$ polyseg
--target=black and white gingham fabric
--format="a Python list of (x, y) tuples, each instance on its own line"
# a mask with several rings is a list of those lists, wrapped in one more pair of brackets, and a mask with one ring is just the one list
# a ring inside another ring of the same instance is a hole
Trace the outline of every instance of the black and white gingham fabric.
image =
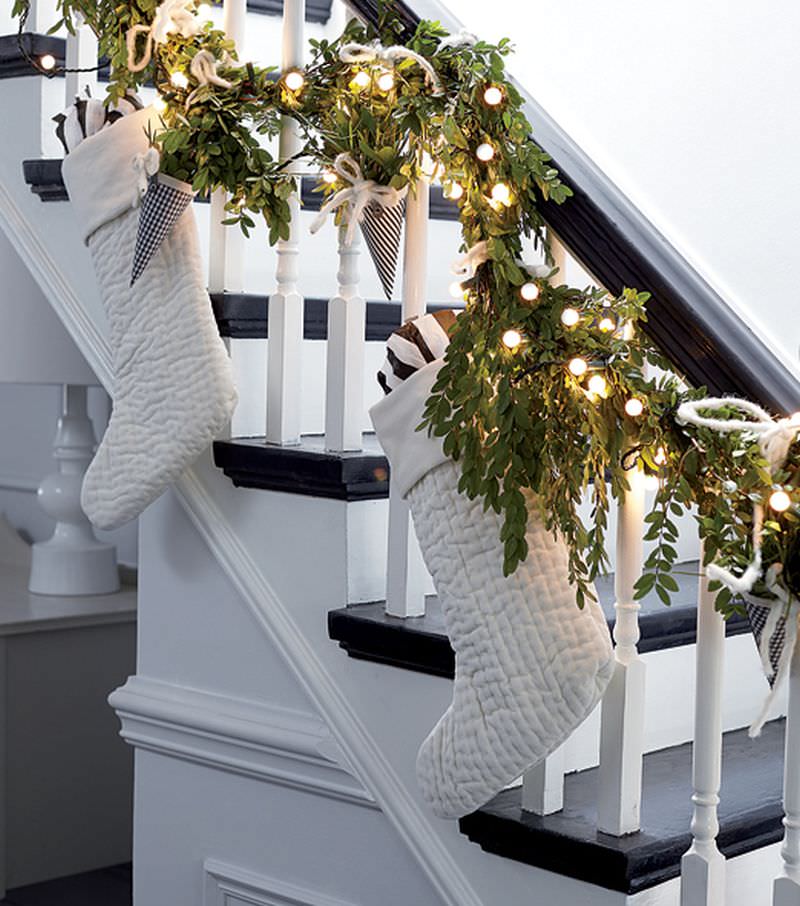
[(141, 201), (137, 236), (130, 285), (133, 286), (158, 250), (160, 246), (180, 217), (192, 201), (193, 194), (176, 186), (163, 181), (159, 173), (149, 180), (147, 191)]
[[(786, 641), (786, 614), (780, 617), (769, 642), (769, 662), (772, 669), (772, 675), (767, 676), (770, 686), (774, 686), (777, 676), (780, 662)], [(752, 632), (757, 646), (760, 651), (762, 638), (771, 612), (771, 606), (760, 606), (751, 599), (745, 601), (746, 608)], [(781, 606), (776, 602), (775, 606)]]
[(387, 357), (377, 376), (380, 385), (386, 394), (397, 388), (401, 383), (427, 364), (443, 356), (449, 343), (449, 332), (456, 319), (456, 312), (452, 310), (444, 310), (411, 319), (391, 334), (387, 342)]
[(393, 291), (405, 210), (405, 198), (390, 208), (373, 202), (366, 206), (360, 226), (366, 241), (367, 247), (376, 269), (387, 298), (391, 301)]
[(107, 107), (102, 100), (89, 97), (85, 98), (77, 98), (68, 110), (53, 117), (56, 124), (56, 135), (64, 148), (65, 154), (69, 154), (86, 138), (95, 134), (124, 116), (142, 109), (142, 102), (136, 94), (129, 91), (125, 97), (120, 99), (114, 104)]

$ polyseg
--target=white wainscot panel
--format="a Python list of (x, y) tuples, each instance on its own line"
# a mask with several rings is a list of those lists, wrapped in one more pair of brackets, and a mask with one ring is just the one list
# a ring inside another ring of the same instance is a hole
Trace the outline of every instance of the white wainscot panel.
[(204, 895), (203, 906), (356, 906), (354, 904), (303, 888), (209, 859), (204, 862)]

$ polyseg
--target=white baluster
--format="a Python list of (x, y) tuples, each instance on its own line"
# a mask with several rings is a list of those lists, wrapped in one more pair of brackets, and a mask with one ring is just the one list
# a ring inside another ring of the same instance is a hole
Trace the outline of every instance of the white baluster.
[(715, 594), (709, 591), (707, 578), (702, 574), (699, 583), (697, 618), (695, 712), (693, 758), (693, 790), (692, 845), (681, 861), (681, 906), (722, 906), (725, 899), (725, 859), (717, 847), (716, 838), (719, 831), (717, 812), (721, 779), (722, 745), (722, 699), (725, 646), (725, 626), (723, 617), (714, 608)]
[[(424, 594), (427, 573), (411, 523), (408, 505), (394, 490), (394, 485), (390, 482), (386, 606), (387, 614), (402, 617), (420, 616), (426, 611)], [(424, 314), (426, 310), (427, 251), (429, 208), (429, 181), (423, 178), (419, 180), (407, 197), (406, 211), (401, 321)]]
[(783, 863), (783, 873), (774, 882), (773, 906), (800, 906), (800, 646), (794, 651), (789, 680), (789, 699), (785, 734), (784, 790), (785, 832), (781, 852)]
[(359, 291), (358, 263), (360, 251), (360, 237), (357, 230), (352, 244), (345, 243), (346, 227), (339, 227), (339, 253), (338, 294), (328, 302), (328, 328), (325, 426), (326, 448), (331, 451), (361, 450), (362, 446), (362, 424), (364, 405), (364, 371), (366, 303)]
[[(244, 236), (238, 228), (223, 226), (222, 221), (228, 216), (224, 209), (229, 196), (222, 190), (218, 190), (212, 194), (210, 212), (209, 262), (208, 288), (210, 293), (235, 292), (244, 292)], [(223, 7), (223, 19), (222, 28), (228, 37), (233, 40), (241, 57), (244, 48), (246, 19), (246, 0), (225, 0)]]
[(522, 793), (522, 809), (538, 815), (548, 815), (560, 811), (563, 807), (563, 799), (565, 764), (565, 745), (562, 745), (540, 764), (528, 770), (523, 776)]
[(617, 562), (615, 578), (616, 622), (614, 631), (616, 668), (602, 703), (598, 804), (598, 826), (600, 830), (618, 836), (633, 832), (639, 829), (644, 729), (645, 664), (638, 654), (637, 645), (640, 635), (638, 621), (640, 606), (634, 599), (634, 584), (642, 573), (644, 521), (644, 473), (637, 468), (627, 474), (630, 489), (618, 510), (617, 547)]
[[(66, 40), (66, 48), (65, 63), (66, 69), (90, 69), (97, 66), (98, 58), (98, 44), (96, 36), (88, 26), (81, 24), (75, 30), (75, 34), (68, 34)], [(85, 89), (88, 87), (91, 97), (97, 97), (97, 71), (79, 72), (69, 72), (65, 73), (65, 105), (69, 107), (74, 101), (76, 96), (86, 97)], [(78, 13), (75, 17), (76, 22), (83, 22), (82, 17)]]
[[(277, 290), (270, 296), (268, 318), (268, 370), (266, 440), (278, 444), (298, 444), (300, 439), (301, 389), (301, 361), (303, 334), (303, 298), (298, 289), (299, 259), (299, 197), (295, 192), (288, 201), (291, 211), (291, 234), (289, 240), (279, 240), (277, 247)], [(284, 0), (282, 67), (284, 71), (303, 66), (303, 37), (305, 10), (305, 0)], [(280, 160), (285, 161), (293, 157), (301, 150), (302, 144), (295, 120), (284, 116), (280, 136)], [(299, 167), (295, 163), (288, 168), (300, 180)]]

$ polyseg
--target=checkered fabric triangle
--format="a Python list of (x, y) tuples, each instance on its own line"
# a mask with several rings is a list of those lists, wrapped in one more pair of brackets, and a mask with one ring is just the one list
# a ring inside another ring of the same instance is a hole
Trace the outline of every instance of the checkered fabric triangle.
[(405, 198), (393, 206), (388, 208), (374, 202), (370, 203), (364, 210), (363, 218), (360, 225), (371, 257), (388, 300), (392, 298), (405, 210)]
[(130, 285), (134, 285), (156, 253), (163, 242), (193, 199), (193, 193), (188, 185), (157, 174), (150, 181), (146, 192), (141, 202), (136, 243)]
[[(769, 661), (772, 668), (772, 676), (766, 676), (771, 687), (773, 687), (777, 676), (781, 657), (786, 641), (786, 617), (784, 614), (779, 620), (769, 643)], [(760, 650), (762, 637), (771, 611), (770, 606), (761, 606), (750, 600), (745, 603), (752, 632), (757, 646)]]

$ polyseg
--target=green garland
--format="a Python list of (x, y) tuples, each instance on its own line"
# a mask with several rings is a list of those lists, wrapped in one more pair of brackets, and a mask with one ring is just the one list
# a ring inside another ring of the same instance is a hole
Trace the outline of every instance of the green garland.
[[(442, 91), (433, 91), (424, 71), (413, 59), (347, 64), (339, 54), (346, 43), (397, 45), (403, 29), (388, 3), (382, 7), (377, 29), (350, 22), (336, 41), (312, 41), (312, 62), (295, 86), (265, 69), (237, 63), (234, 45), (208, 22), (193, 38), (176, 35), (154, 47), (152, 61), (138, 73), (128, 71), (126, 37), (131, 27), (151, 25), (158, 0), (58, 0), (59, 23), (71, 31), (79, 13), (98, 36), (100, 52), (111, 61), (110, 102), (152, 80), (163, 100), (162, 127), (151, 139), (161, 148), (163, 171), (192, 183), (198, 193), (223, 189), (231, 195), (226, 223), (238, 224), (247, 234), (262, 215), (272, 243), (289, 236), (289, 198), (296, 185), (258, 140), (278, 134), (282, 114), (298, 120), (306, 142), (302, 154), (328, 170), (342, 152), (356, 158), (366, 179), (401, 190), (437, 168), (447, 194), (458, 201), (464, 252), (484, 242), (485, 259), (462, 284), (467, 309), (458, 319), (420, 428), (443, 438), (445, 452), (461, 464), (460, 490), (502, 514), (506, 574), (528, 556), (525, 534), (530, 500), (541, 509), (548, 527), (565, 538), (570, 552), (569, 570), (580, 605), (593, 594), (591, 581), (606, 568), (605, 539), (610, 502), (624, 498), (631, 468), (641, 468), (659, 480), (646, 538), (655, 543), (637, 587), (637, 598), (654, 590), (666, 604), (678, 587), (673, 575), (678, 534), (674, 519), (694, 509), (705, 546), (705, 559), (742, 573), (753, 556), (753, 504), (762, 504), (770, 513), (762, 532), (764, 565), (778, 564), (780, 585), (800, 597), (800, 444), (793, 442), (784, 469), (770, 475), (756, 440), (744, 432), (725, 435), (678, 425), (674, 416), (682, 401), (704, 397), (704, 389), (687, 390), (669, 373), (671, 366), (642, 332), (648, 295), (628, 288), (616, 300), (595, 289), (578, 290), (559, 283), (554, 268), (544, 276), (522, 263), (524, 237), (530, 239), (551, 266), (553, 262), (538, 204), (543, 199), (564, 203), (571, 193), (534, 140), (521, 97), (504, 72), (510, 42), (442, 45), (447, 34), (438, 23), (421, 22), (406, 45), (434, 68)], [(200, 50), (211, 52), (230, 88), (196, 85), (190, 62)], [(719, 588), (717, 605), (727, 616), (739, 607), (727, 588)], [(591, 527), (582, 524), (577, 506), (588, 492), (593, 504)], [(789, 508), (768, 510), (777, 490), (789, 495)], [(333, 174), (319, 188), (330, 195), (339, 188)], [(24, 17), (29, 0), (15, 0), (14, 13)], [(648, 379), (645, 363), (668, 374)], [(754, 592), (768, 598), (770, 591), (760, 583)]]

